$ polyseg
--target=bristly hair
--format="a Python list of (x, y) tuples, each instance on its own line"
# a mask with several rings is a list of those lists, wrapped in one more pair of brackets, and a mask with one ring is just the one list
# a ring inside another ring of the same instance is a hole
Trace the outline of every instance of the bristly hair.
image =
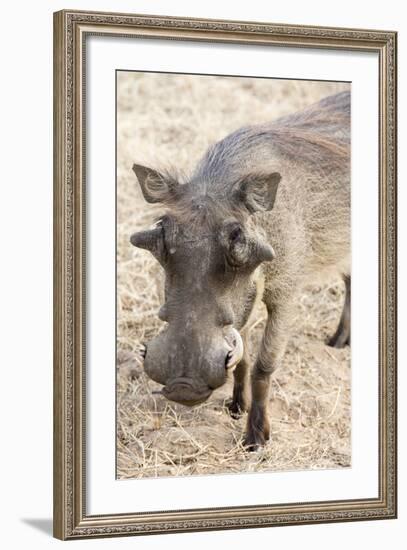
[(225, 196), (225, 200), (220, 200), (220, 197), (214, 196), (207, 190), (197, 194), (192, 194), (189, 187), (196, 187), (196, 184), (185, 184), (179, 186), (176, 200), (170, 200), (165, 203), (166, 208), (165, 213), (157, 219), (157, 223), (163, 224), (174, 236), (179, 231), (173, 228), (182, 226), (182, 230), (184, 234), (184, 238), (193, 239), (200, 235), (208, 235), (217, 231), (220, 223), (232, 216), (239, 221), (243, 222), (247, 214), (243, 206), (236, 202), (230, 197)]
[(271, 123), (244, 127), (240, 128), (212, 146), (203, 157), (198, 165), (194, 175), (195, 179), (214, 181), (221, 179), (232, 169), (236, 169), (245, 157), (256, 154), (258, 149), (267, 145), (284, 158), (299, 160), (307, 164), (318, 163), (320, 167), (335, 168), (342, 165), (350, 156), (350, 92), (344, 92), (334, 96), (330, 96), (300, 112), (280, 118)]
[[(232, 212), (239, 219), (244, 219), (247, 215), (247, 211), (241, 203), (233, 199), (232, 190), (240, 178), (246, 178), (251, 175), (241, 172), (247, 158), (256, 158), (264, 147), (270, 148), (278, 157), (312, 166), (331, 174), (349, 164), (350, 158), (350, 92), (344, 92), (326, 98), (300, 112), (280, 118), (271, 123), (240, 128), (209, 148), (190, 178), (173, 170), (163, 170), (162, 172), (172, 190), (165, 202), (168, 214), (173, 217), (176, 223), (189, 224), (189, 232), (196, 233), (201, 226), (213, 230), (220, 219), (230, 216)], [(262, 174), (253, 173), (257, 177)]]

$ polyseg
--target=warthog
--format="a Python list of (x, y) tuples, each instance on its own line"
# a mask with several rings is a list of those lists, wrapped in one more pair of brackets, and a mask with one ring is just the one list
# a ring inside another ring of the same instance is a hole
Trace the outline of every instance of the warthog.
[[(350, 93), (344, 92), (329, 97), (300, 112), (263, 125), (243, 127), (209, 148), (191, 176), (182, 184), (173, 175), (135, 164), (133, 168), (146, 202), (164, 204), (166, 212), (152, 229), (133, 234), (130, 240), (133, 245), (150, 251), (165, 270), (165, 301), (157, 315), (168, 324), (164, 330), (147, 344), (144, 350), (144, 368), (148, 376), (163, 385), (162, 394), (169, 399), (187, 405), (201, 404), (226, 380), (228, 373), (234, 370), (234, 386), (229, 408), (233, 417), (249, 410), (244, 444), (251, 450), (263, 445), (269, 437), (268, 397), (271, 374), (281, 363), (289, 336), (291, 320), (298, 295), (305, 283), (338, 274), (344, 278), (346, 285), (346, 299), (339, 327), (329, 343), (338, 347), (350, 343)], [(255, 305), (260, 300), (264, 301), (268, 314), (265, 330), (250, 377), (249, 371), (248, 334)]]

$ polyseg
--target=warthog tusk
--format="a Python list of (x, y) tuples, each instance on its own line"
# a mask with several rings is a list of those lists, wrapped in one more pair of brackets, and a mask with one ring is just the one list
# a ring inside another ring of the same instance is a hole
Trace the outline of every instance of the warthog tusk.
[(233, 342), (233, 347), (229, 353), (227, 358), (226, 365), (226, 369), (230, 369), (237, 365), (237, 364), (241, 359), (243, 355), (244, 348), (242, 339), (240, 335), (236, 329), (232, 329), (232, 334), (228, 337), (226, 339), (228, 343)]
[(147, 348), (145, 344), (144, 343), (140, 343), (139, 352), (142, 359), (145, 359), (147, 351)]

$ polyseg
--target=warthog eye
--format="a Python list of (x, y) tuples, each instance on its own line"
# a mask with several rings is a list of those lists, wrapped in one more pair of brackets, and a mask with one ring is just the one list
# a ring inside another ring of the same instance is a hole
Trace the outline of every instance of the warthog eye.
[(225, 223), (221, 235), (221, 240), (225, 248), (227, 262), (231, 268), (237, 268), (246, 264), (249, 258), (249, 243), (241, 226), (238, 221), (230, 221)]
[(245, 230), (237, 220), (229, 220), (224, 223), (221, 233), (221, 241), (225, 249), (227, 263), (233, 270), (240, 269), (253, 269), (264, 261), (271, 261), (274, 257), (274, 252), (271, 246), (252, 236), (248, 235)]
[(238, 226), (233, 229), (232, 230), (229, 236), (231, 243), (233, 243), (239, 240), (242, 236), (242, 230), (240, 226)]

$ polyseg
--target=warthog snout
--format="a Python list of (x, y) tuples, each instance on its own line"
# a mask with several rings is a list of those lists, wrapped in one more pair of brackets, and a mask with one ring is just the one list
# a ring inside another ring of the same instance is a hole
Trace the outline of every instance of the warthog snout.
[(189, 378), (182, 377), (173, 380), (165, 386), (163, 387), (161, 392), (167, 399), (189, 406), (197, 405), (205, 401), (209, 397), (213, 389), (204, 384), (200, 385), (194, 380)]
[(200, 334), (194, 337), (187, 335), (182, 338), (178, 331), (168, 329), (149, 342), (146, 347), (145, 352), (144, 368), (147, 375), (155, 381), (163, 385), (160, 393), (168, 399), (185, 405), (192, 406), (202, 403), (211, 395), (212, 391), (225, 383), (229, 371), (233, 369), (241, 359), (243, 354), (243, 344), (240, 334), (230, 326), (229, 329), (212, 335), (211, 340)]

